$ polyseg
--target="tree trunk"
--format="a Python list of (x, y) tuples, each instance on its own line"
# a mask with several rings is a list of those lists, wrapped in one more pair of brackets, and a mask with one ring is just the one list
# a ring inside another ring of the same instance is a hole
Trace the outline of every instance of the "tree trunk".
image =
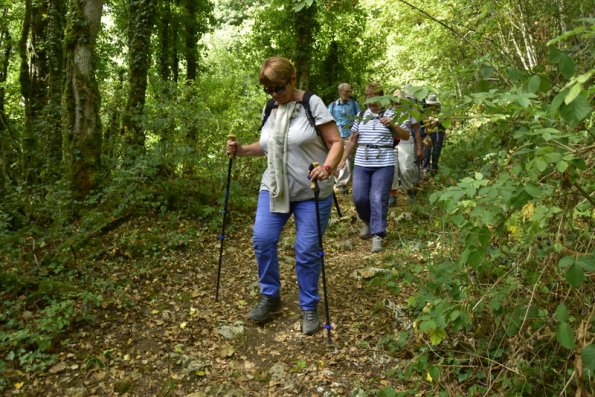
[(186, 76), (187, 80), (195, 80), (197, 73), (197, 52), (198, 44), (197, 11), (196, 0), (183, 0), (182, 5), (184, 16), (183, 14), (184, 28), (184, 57), (186, 61), (187, 71)]
[(46, 125), (48, 135), (47, 138), (47, 160), (51, 169), (55, 169), (61, 164), (62, 158), (62, 145), (63, 141), (62, 132), (62, 95), (64, 88), (64, 56), (63, 49), (65, 22), (66, 8), (63, 0), (49, 0), (47, 47), (48, 63), (49, 68), (48, 73), (47, 86)]
[[(8, 68), (10, 60), (10, 56), (12, 51), (12, 38), (7, 26), (3, 25), (0, 29), (0, 188), (9, 178), (9, 169), (8, 165), (12, 162), (11, 150), (9, 148), (9, 124), (5, 109), (5, 85), (8, 75)], [(5, 20), (9, 8), (5, 8), (3, 14), (3, 20)]]
[(150, 65), (150, 41), (153, 28), (153, 22), (155, 14), (155, 5), (154, 0), (130, 0), (130, 18), (128, 28), (128, 35), (129, 57), (128, 63), (129, 75), (129, 93), (124, 114), (123, 125), (125, 141), (135, 154), (144, 152), (145, 136), (143, 128), (140, 121), (144, 108), (147, 84), (148, 73)]
[(32, 83), (30, 73), (30, 69), (28, 51), (28, 44), (31, 28), (32, 8), (32, 4), (31, 0), (25, 0), (25, 11), (19, 44), (20, 67), (19, 76), (19, 80), (22, 98), (24, 103), (25, 119), (24, 129), (22, 139), (22, 157), (21, 164), (23, 168), (22, 175), (28, 181), (31, 174), (24, 168), (34, 165), (34, 161), (33, 157), (36, 147), (33, 133), (32, 118), (32, 107), (31, 103), (32, 91)]
[(159, 53), (157, 55), (157, 62), (159, 74), (162, 80), (167, 81), (171, 78), (171, 61), (172, 47), (176, 44), (171, 42), (172, 17), (172, 13), (170, 0), (162, 1), (159, 15), (158, 32)]
[(98, 186), (101, 173), (100, 155), (101, 151), (101, 124), (99, 115), (100, 105), (100, 98), (95, 76), (96, 58), (95, 46), (102, 12), (102, 0), (71, 0), (67, 32), (65, 39), (66, 65), (66, 85), (64, 94), (66, 111), (66, 157), (69, 167), (69, 176), (74, 197), (82, 200), (94, 188)]
[(310, 74), (309, 63), (311, 58), (313, 38), (318, 26), (316, 19), (317, 6), (314, 3), (311, 7), (305, 8), (294, 14), (294, 24), (296, 32), (296, 44), (295, 65), (297, 73), (297, 85), (299, 89), (307, 90), (309, 86), (309, 78)]

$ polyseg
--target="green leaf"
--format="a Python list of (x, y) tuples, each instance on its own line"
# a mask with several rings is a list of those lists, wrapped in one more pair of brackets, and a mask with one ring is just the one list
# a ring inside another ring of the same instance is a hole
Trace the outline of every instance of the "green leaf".
[(534, 75), (528, 80), (527, 85), (527, 91), (531, 93), (535, 93), (539, 90), (541, 83), (541, 77), (538, 75)]
[(429, 332), (430, 342), (431, 340), (432, 345), (437, 345), (441, 343), (446, 337), (447, 335), (444, 329), (440, 328), (435, 328), (437, 329), (431, 329)]
[(559, 69), (563, 76), (567, 79), (569, 79), (575, 74), (576, 68), (575, 62), (568, 55), (564, 54), (562, 54), (558, 65)]
[(519, 95), (515, 98), (517, 102), (518, 103), (524, 108), (528, 107), (530, 104), (530, 100), (527, 96)]
[(550, 105), (550, 112), (554, 112), (558, 111), (560, 107), (563, 103), (566, 96), (568, 90), (563, 90), (557, 94), (553, 99)]
[(519, 209), (523, 207), (528, 201), (532, 199), (532, 197), (524, 190), (526, 189), (522, 189), (516, 196), (513, 200), (511, 204), (512, 204), (514, 208)]
[(424, 332), (427, 331), (434, 329), (436, 329), (436, 322), (432, 319), (428, 320), (426, 320), (421, 322), (419, 326), (420, 331)]
[(561, 56), (563, 53), (556, 47), (552, 46), (548, 46), (549, 50), (548, 57), (550, 62), (554, 64), (556, 64), (560, 62)]
[(384, 387), (386, 388), (381, 389), (378, 394), (379, 397), (397, 397), (397, 393), (394, 389), (389, 387)]
[(433, 380), (433, 382), (437, 382), (439, 380), (440, 376), (440, 370), (438, 366), (431, 366), (428, 372), (431, 376)]
[(590, 255), (592, 256), (580, 257), (576, 259), (576, 263), (578, 264), (584, 269), (589, 272), (595, 272), (595, 255)]
[(534, 198), (538, 198), (542, 196), (543, 192), (542, 188), (538, 185), (531, 183), (530, 183), (525, 186), (525, 191)]
[(575, 341), (574, 334), (573, 330), (567, 322), (563, 322), (558, 325), (556, 331), (556, 337), (560, 345), (569, 350), (573, 349)]
[(473, 249), (475, 250), (471, 250), (467, 258), (467, 264), (472, 267), (476, 269), (479, 264), (481, 264), (486, 252), (485, 249)]
[(566, 279), (570, 285), (576, 288), (583, 284), (585, 280), (585, 276), (583, 268), (579, 264), (575, 262), (575, 263), (571, 265), (568, 269), (565, 274)]
[(547, 168), (547, 162), (545, 161), (541, 158), (536, 158), (535, 161), (535, 168), (540, 172), (544, 172)]
[(582, 89), (582, 85), (580, 84), (575, 84), (570, 90), (566, 96), (563, 102), (567, 105), (569, 104), (581, 93)]
[(587, 82), (591, 77), (594, 72), (593, 70), (583, 74), (576, 77), (576, 80), (577, 82), (582, 84)]
[(583, 368), (591, 372), (591, 374), (595, 374), (595, 344), (590, 344), (584, 348), (581, 354), (583, 363)]
[(589, 101), (587, 97), (584, 93), (580, 93), (570, 104), (566, 105), (562, 105), (560, 112), (561, 116), (569, 123), (577, 124), (580, 122), (590, 114), (592, 110)]
[(560, 172), (565, 172), (567, 169), (569, 165), (567, 162), (562, 160), (563, 161), (559, 161), (556, 165), (556, 169)]
[(570, 266), (575, 263), (575, 258), (572, 256), (566, 256), (562, 258), (561, 258), (559, 262), (559, 266), (562, 268), (566, 268)]
[(559, 304), (554, 315), (555, 319), (560, 322), (567, 322), (570, 316), (567, 307), (562, 303), (563, 304)]

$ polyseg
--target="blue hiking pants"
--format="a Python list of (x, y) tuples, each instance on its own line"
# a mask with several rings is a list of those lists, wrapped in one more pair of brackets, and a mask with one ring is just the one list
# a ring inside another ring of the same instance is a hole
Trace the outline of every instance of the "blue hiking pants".
[(370, 234), (384, 238), (386, 234), (388, 211), (388, 201), (395, 170), (395, 166), (377, 167), (367, 167), (355, 165), (353, 173), (352, 186), (352, 193), (356, 210), (360, 219), (364, 222), (370, 224)]
[[(255, 223), (253, 229), (253, 245), (258, 267), (260, 294), (275, 297), (280, 296), (281, 288), (278, 255), (278, 246), (279, 238), (283, 228), (293, 213), (296, 230), (295, 246), (296, 270), (299, 292), (299, 305), (302, 310), (316, 310), (320, 297), (318, 291), (318, 283), (321, 270), (321, 254), (319, 244), (315, 199), (309, 200), (290, 202), (290, 213), (274, 213), (270, 211), (269, 191), (260, 191), (258, 201)], [(323, 235), (327, 226), (333, 202), (332, 195), (324, 199), (319, 199), (320, 217), (320, 225)]]

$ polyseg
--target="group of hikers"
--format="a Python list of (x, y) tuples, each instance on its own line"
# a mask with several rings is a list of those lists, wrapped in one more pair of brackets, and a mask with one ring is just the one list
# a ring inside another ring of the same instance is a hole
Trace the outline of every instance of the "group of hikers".
[[(355, 209), (363, 225), (359, 237), (372, 240), (372, 252), (381, 252), (383, 240), (386, 236), (389, 203), (397, 190), (405, 191), (413, 203), (420, 176), (420, 166), (427, 173), (436, 173), (444, 134), (438, 119), (430, 117), (420, 121), (405, 113), (401, 100), (415, 100), (407, 90), (396, 92), (392, 106), (384, 106), (380, 100), (373, 99), (385, 96), (382, 86), (373, 82), (365, 87), (366, 109), (362, 110), (352, 95), (350, 84), (343, 83), (339, 87), (339, 98), (327, 107), (319, 96), (296, 88), (296, 71), (292, 63), (284, 57), (275, 56), (265, 60), (260, 71), (259, 80), (265, 92), (271, 96), (264, 109), (259, 140), (245, 145), (236, 139), (228, 139), (226, 146), (227, 156), (267, 156), (267, 167), (261, 179), (253, 231), (253, 247), (257, 263), (260, 292), (260, 299), (247, 317), (256, 323), (265, 323), (281, 308), (281, 286), (278, 256), (278, 243), (281, 232), (293, 214), (295, 225), (295, 266), (299, 290), (298, 303), (302, 311), (301, 331), (310, 336), (321, 328), (317, 307), (320, 300), (318, 284), (323, 264), (322, 237), (327, 227), (333, 203), (333, 188), (337, 194), (347, 193), (350, 179)], [(439, 103), (436, 95), (429, 95), (423, 105), (429, 114)]]

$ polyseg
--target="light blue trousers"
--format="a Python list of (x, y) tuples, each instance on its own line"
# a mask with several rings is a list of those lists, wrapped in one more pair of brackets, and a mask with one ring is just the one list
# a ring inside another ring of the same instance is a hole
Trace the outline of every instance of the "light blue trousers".
[[(321, 253), (319, 242), (315, 201), (310, 200), (290, 202), (290, 213), (274, 213), (270, 211), (269, 191), (260, 191), (253, 231), (253, 245), (258, 267), (260, 294), (274, 297), (280, 296), (281, 290), (278, 256), (278, 244), (280, 235), (286, 223), (293, 213), (296, 228), (295, 251), (297, 280), (299, 288), (299, 305), (302, 310), (315, 310), (320, 299), (318, 291), (318, 283), (321, 270)], [(320, 225), (323, 235), (327, 227), (333, 202), (332, 195), (324, 199), (319, 200), (320, 216)]]

